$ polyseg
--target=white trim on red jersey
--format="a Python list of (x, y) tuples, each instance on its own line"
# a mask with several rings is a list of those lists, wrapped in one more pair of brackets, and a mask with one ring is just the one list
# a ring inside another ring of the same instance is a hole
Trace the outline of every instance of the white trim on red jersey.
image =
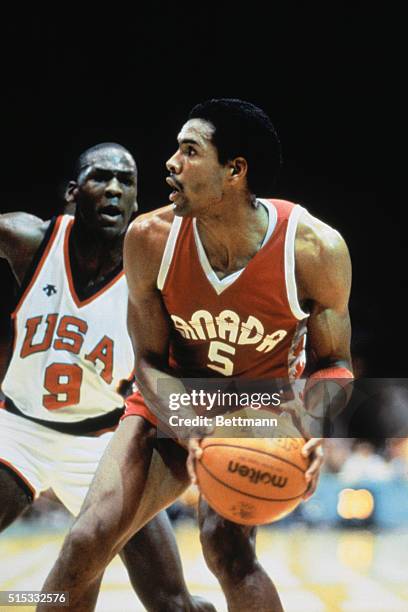
[(293, 316), (299, 320), (303, 320), (309, 316), (309, 313), (302, 310), (298, 298), (295, 270), (295, 241), (297, 228), (300, 217), (305, 210), (304, 208), (298, 205), (295, 205), (289, 217), (285, 240), (285, 278), (288, 300)]
[(161, 264), (158, 275), (157, 282), (157, 286), (160, 291), (163, 289), (166, 279), (169, 268), (173, 257), (174, 251), (176, 244), (179, 231), (181, 227), (182, 222), (182, 218), (175, 216), (172, 224), (163, 255)]

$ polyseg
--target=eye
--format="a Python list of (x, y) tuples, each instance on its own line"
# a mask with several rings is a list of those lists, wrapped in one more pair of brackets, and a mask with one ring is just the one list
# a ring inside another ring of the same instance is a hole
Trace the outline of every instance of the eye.
[(184, 155), (188, 157), (192, 157), (198, 154), (195, 148), (189, 144), (186, 143), (182, 145), (181, 150)]
[(110, 177), (110, 173), (103, 170), (96, 170), (90, 175), (89, 179), (100, 183), (109, 181)]
[(136, 183), (135, 182), (133, 175), (129, 174), (119, 174), (118, 176), (118, 180), (124, 185), (128, 186), (132, 186)]

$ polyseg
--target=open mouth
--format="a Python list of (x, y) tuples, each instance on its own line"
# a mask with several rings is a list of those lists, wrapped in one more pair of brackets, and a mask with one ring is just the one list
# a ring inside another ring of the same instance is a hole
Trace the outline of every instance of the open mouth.
[(173, 190), (170, 194), (169, 197), (170, 201), (174, 201), (176, 198), (178, 194), (182, 192), (182, 186), (171, 177), (166, 177), (166, 181), (169, 186), (173, 188)]
[(116, 206), (112, 205), (108, 205), (100, 209), (100, 213), (99, 213), (102, 217), (115, 218), (121, 215), (122, 214), (120, 209)]

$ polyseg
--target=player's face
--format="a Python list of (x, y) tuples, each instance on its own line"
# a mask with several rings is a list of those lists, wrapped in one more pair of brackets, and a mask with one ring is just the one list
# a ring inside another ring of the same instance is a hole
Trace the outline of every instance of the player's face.
[(107, 148), (90, 154), (89, 163), (79, 175), (75, 192), (75, 199), (79, 216), (86, 226), (92, 231), (99, 230), (107, 237), (114, 237), (124, 234), (128, 225), (133, 212), (137, 211), (136, 198), (137, 193), (136, 182), (136, 166), (132, 157), (127, 153), (119, 149)]
[(173, 205), (175, 214), (181, 216), (204, 216), (215, 212), (217, 204), (222, 201), (227, 173), (227, 168), (219, 163), (216, 147), (212, 143), (211, 139), (214, 132), (214, 128), (211, 123), (200, 119), (191, 119), (183, 126), (178, 136), (178, 148), (174, 155), (167, 161), (166, 166), (170, 174), (166, 181), (173, 189), (169, 197)]

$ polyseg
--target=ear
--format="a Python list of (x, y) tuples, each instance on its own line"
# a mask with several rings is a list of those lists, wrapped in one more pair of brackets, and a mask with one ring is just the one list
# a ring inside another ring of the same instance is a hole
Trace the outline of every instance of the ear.
[(76, 199), (77, 191), (78, 186), (76, 181), (69, 181), (68, 185), (65, 191), (64, 198), (66, 203), (68, 204), (75, 203)]
[(236, 182), (241, 180), (247, 175), (248, 165), (246, 159), (242, 157), (238, 157), (228, 163), (229, 170), (230, 174), (230, 181)]

